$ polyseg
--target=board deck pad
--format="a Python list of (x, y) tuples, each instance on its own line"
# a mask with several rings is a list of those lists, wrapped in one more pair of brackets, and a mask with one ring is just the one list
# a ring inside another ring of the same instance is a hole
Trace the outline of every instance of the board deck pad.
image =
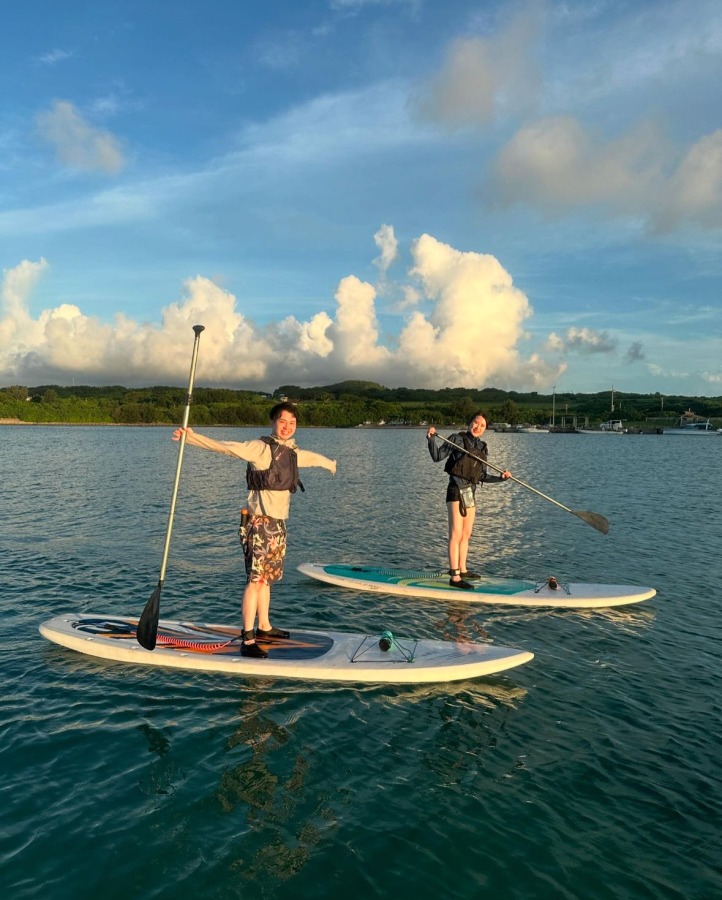
[[(160, 621), (158, 627), (157, 646), (177, 653), (183, 651), (207, 654), (217, 657), (234, 657), (239, 655), (241, 636), (240, 630), (234, 627), (180, 622)], [(257, 641), (270, 656), (291, 660), (313, 659), (323, 655), (333, 646), (333, 639), (322, 633), (304, 633), (303, 639), (293, 639), (284, 640), (269, 638)], [(98, 636), (111, 640), (128, 643), (132, 647), (137, 641), (137, 628), (134, 620), (114, 617), (78, 616), (73, 624), (74, 630), (80, 634)]]
[(150, 652), (139, 645), (136, 636), (138, 619), (98, 614), (64, 614), (39, 625), (40, 633), (50, 641), (83, 654), (121, 662), (268, 677), (284, 677), (307, 680), (376, 683), (423, 683), (456, 681), (497, 673), (530, 661), (533, 657), (532, 652), (484, 643), (460, 643), (393, 636), (388, 649), (382, 649), (381, 635), (324, 631), (292, 630), (290, 639), (262, 639), (258, 642), (268, 654), (267, 660), (240, 656), (240, 629), (233, 626), (159, 620), (157, 646)]
[(580, 608), (603, 608), (639, 602), (655, 596), (656, 589), (631, 585), (573, 583), (547, 579), (539, 582), (486, 575), (470, 581), (472, 590), (463, 590), (450, 585), (448, 572), (419, 570), (363, 565), (303, 563), (297, 567), (300, 572), (312, 578), (344, 588), (418, 598), (470, 603), (480, 603), (534, 607)]

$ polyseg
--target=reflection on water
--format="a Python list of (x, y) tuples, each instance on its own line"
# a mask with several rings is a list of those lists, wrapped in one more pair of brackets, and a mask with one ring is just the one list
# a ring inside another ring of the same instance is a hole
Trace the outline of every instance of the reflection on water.
[(657, 607), (652, 603), (645, 601), (644, 603), (622, 607), (600, 610), (596, 610), (597, 615), (592, 615), (592, 610), (585, 610), (579, 611), (581, 617), (593, 627), (603, 629), (605, 622), (610, 624), (626, 633), (632, 634), (651, 627), (657, 619)]
[(609, 624), (631, 634), (652, 626), (657, 618), (657, 610), (653, 600), (640, 603), (611, 608), (562, 610), (551, 608), (525, 609), (516, 609), (509, 607), (499, 609), (485, 608), (485, 623), (493, 632), (495, 624), (515, 625), (536, 624), (547, 621), (552, 628), (559, 624), (577, 621), (584, 623), (588, 627), (598, 628), (604, 632)]
[(152, 726), (148, 723), (144, 723), (138, 726), (138, 731), (143, 735), (147, 742), (149, 751), (158, 756), (157, 760), (146, 769), (139, 782), (140, 791), (144, 794), (160, 797), (172, 795), (176, 790), (178, 783), (182, 782), (185, 777), (185, 772), (177, 765), (171, 753), (171, 743), (161, 730)]
[(161, 758), (167, 754), (170, 748), (170, 742), (159, 729), (155, 728), (148, 723), (144, 723), (138, 726), (138, 730), (143, 734), (147, 741), (149, 751), (156, 754)]
[(476, 615), (468, 608), (449, 606), (446, 609), (446, 615), (437, 621), (436, 626), (444, 640), (459, 642), (470, 642), (476, 640), (491, 642), (491, 634), (476, 621)]
[[(309, 814), (307, 805), (314, 788), (306, 785), (311, 765), (312, 750), (293, 740), (293, 731), (299, 716), (294, 714), (284, 725), (279, 725), (271, 716), (278, 706), (276, 697), (264, 699), (248, 699), (242, 706), (238, 725), (226, 743), (226, 752), (245, 750), (242, 761), (223, 771), (217, 795), (221, 811), (224, 815), (234, 814), (240, 806), (249, 831), (236, 851), (238, 856), (229, 863), (229, 868), (248, 882), (259, 878), (290, 879), (300, 871), (325, 832), (335, 824), (336, 816), (326, 801), (325, 793), (313, 798), (314, 810)], [(274, 759), (291, 742), (291, 754), (281, 754)]]

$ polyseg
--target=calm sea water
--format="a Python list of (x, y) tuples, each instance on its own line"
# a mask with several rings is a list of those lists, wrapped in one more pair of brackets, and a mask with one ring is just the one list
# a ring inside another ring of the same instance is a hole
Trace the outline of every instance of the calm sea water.
[[(444, 471), (431, 462), (420, 430), (298, 430), (299, 444), (339, 459), (338, 475), (311, 469), (305, 478), (307, 493), (293, 499), (286, 577), (274, 591), (273, 620), (277, 625), (485, 640), (535, 651), (534, 662), (496, 677), (433, 687), (339, 686), (229, 677), (115, 664), (81, 656), (42, 640), (37, 624), (64, 611), (139, 614), (157, 583), (178, 449), (166, 428), (1, 427), (0, 437), (1, 668), (0, 890), (12, 898), (369, 898), (719, 898), (722, 894), (719, 815), (722, 804), (719, 740), (722, 733), (720, 604), (722, 528), (722, 437), (490, 435), (490, 459), (571, 508), (600, 512), (612, 523), (607, 537), (516, 484), (485, 489), (469, 564), (501, 575), (652, 585), (659, 596), (635, 607), (593, 612), (524, 611), (351, 593), (305, 579), (295, 569), (301, 561), (377, 562), (417, 567), (445, 564)], [(165, 617), (236, 623), (244, 579), (236, 535), (243, 465), (189, 446), (185, 455), (161, 614)], [(257, 436), (258, 430), (213, 431), (224, 439)]]

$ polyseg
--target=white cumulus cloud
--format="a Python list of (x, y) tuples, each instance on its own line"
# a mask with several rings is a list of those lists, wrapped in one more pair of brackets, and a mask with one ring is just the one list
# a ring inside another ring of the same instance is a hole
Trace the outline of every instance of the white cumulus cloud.
[[(322, 309), (303, 322), (291, 316), (261, 327), (240, 311), (237, 298), (207, 278), (198, 275), (184, 282), (182, 298), (163, 307), (158, 325), (137, 322), (118, 314), (110, 323), (84, 314), (78, 305), (64, 303), (31, 318), (28, 303), (34, 283), (48, 264), (26, 261), (4, 273), (0, 325), (0, 382), (30, 384), (77, 381), (134, 385), (184, 382), (191, 325), (205, 325), (197, 376), (210, 384), (268, 390), (283, 384), (327, 384), (346, 379), (374, 380), (391, 386), (432, 387), (493, 385), (511, 388), (546, 386), (566, 368), (566, 363), (549, 362), (536, 353), (524, 358), (518, 346), (526, 338), (523, 322), (533, 314), (530, 302), (495, 256), (458, 250), (425, 233), (411, 245), (412, 266), (398, 292), (412, 295), (420, 308), (407, 310), (397, 337), (383, 335), (378, 317), (376, 287), (352, 274), (341, 279), (337, 287), (333, 315)], [(382, 245), (395, 247), (388, 230)]]

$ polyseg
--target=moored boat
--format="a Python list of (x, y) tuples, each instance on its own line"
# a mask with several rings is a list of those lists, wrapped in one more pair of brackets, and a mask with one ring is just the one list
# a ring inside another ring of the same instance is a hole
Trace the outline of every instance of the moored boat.
[(601, 423), (598, 429), (580, 428), (576, 429), (577, 433), (586, 434), (623, 434), (625, 431), (622, 420), (608, 420), (607, 422)]
[(677, 427), (664, 428), (662, 431), (663, 434), (683, 434), (687, 435), (692, 434), (707, 434), (722, 435), (722, 429), (719, 428), (715, 429), (707, 419), (707, 421), (695, 422), (688, 422)]

